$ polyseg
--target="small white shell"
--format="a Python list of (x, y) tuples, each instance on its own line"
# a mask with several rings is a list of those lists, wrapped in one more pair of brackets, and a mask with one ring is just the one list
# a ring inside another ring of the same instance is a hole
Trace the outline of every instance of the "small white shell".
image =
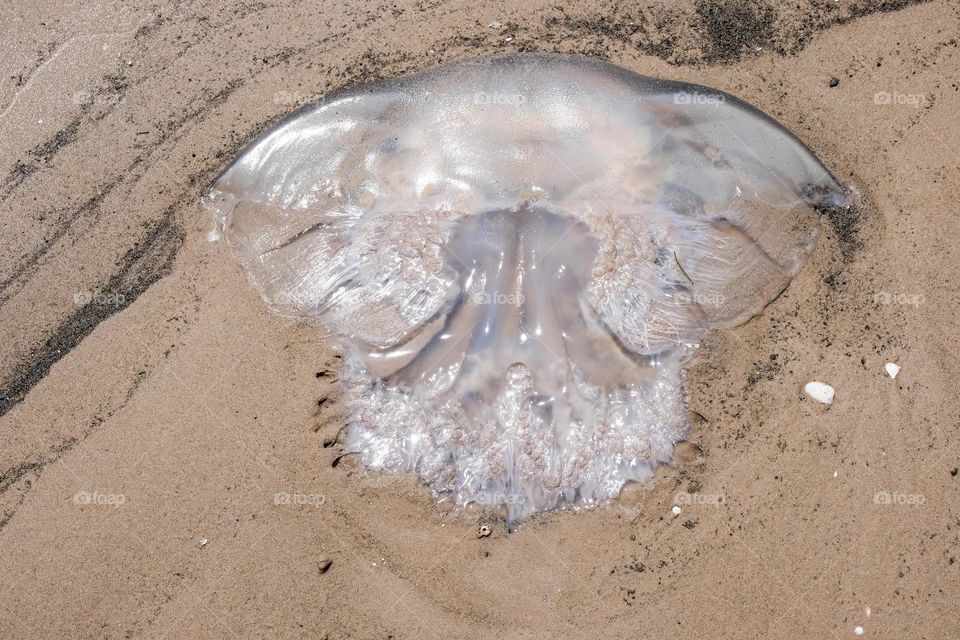
[(805, 385), (804, 390), (809, 396), (818, 402), (825, 404), (831, 404), (834, 398), (835, 393), (834, 388), (827, 384), (817, 381), (812, 381)]
[(902, 368), (896, 363), (888, 362), (885, 366), (885, 370), (887, 374), (891, 379), (895, 379)]

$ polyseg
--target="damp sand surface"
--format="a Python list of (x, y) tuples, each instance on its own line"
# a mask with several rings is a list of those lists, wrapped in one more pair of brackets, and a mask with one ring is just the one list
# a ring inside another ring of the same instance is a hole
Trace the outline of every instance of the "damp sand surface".
[[(825, 637), (926, 638), (960, 637), (960, 507), (957, 297), (960, 293), (955, 194), (960, 192), (957, 68), (960, 14), (951, 2), (776, 3), (644, 2), (613, 6), (590, 0), (562, 10), (546, 2), (522, 2), (508, 13), (493, 3), (355, 3), (324, 9), (305, 2), (153, 4), (41, 2), (0, 7), (0, 221), (0, 637), (310, 637), (349, 638), (630, 637)], [(342, 448), (344, 423), (337, 359), (311, 326), (269, 314), (226, 249), (206, 241), (211, 222), (198, 197), (251, 138), (289, 112), (332, 89), (474, 55), (515, 51), (554, 51), (597, 56), (642, 74), (714, 86), (753, 103), (796, 133), (860, 199), (854, 212), (827, 211), (819, 244), (796, 279), (759, 317), (736, 329), (706, 335), (686, 382), (695, 428), (675, 465), (661, 468), (653, 482), (595, 510), (541, 515), (510, 532), (494, 513), (450, 511), (411, 476), (365, 474)], [(833, 404), (820, 405), (802, 391), (814, 379), (835, 387)], [(884, 370), (888, 361), (902, 367), (894, 380)]]

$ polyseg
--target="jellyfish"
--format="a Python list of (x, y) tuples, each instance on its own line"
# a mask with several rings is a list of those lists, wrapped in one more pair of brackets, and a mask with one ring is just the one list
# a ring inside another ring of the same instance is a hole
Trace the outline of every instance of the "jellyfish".
[(737, 326), (757, 314), (787, 287), (816, 243), (820, 207), (845, 205), (844, 189), (806, 146), (775, 121), (732, 95), (704, 87), (645, 77), (604, 62), (575, 55), (519, 54), (459, 60), (416, 74), (336, 91), (290, 116), (249, 145), (213, 184), (208, 200), (216, 215), (216, 237), (225, 239), (266, 304), (276, 313), (312, 319), (342, 353), (344, 395), (349, 414), (344, 447), (370, 469), (415, 472), (434, 493), (464, 505), (505, 508), (514, 522), (551, 509), (587, 507), (617, 496), (625, 482), (647, 482), (690, 430), (684, 398), (684, 372), (704, 331)]

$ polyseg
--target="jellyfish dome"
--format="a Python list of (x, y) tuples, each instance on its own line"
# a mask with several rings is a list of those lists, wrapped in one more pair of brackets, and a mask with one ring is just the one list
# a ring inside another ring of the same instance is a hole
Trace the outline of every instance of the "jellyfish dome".
[(273, 311), (316, 319), (345, 352), (343, 379), (350, 416), (345, 446), (372, 469), (415, 471), (436, 494), (450, 495), (459, 504), (506, 505), (512, 521), (558, 507), (589, 505), (616, 496), (625, 482), (648, 480), (688, 430), (683, 394), (683, 368), (703, 331), (744, 323), (777, 296), (800, 269), (818, 237), (818, 205), (843, 206), (844, 190), (806, 146), (773, 120), (733, 96), (705, 87), (648, 78), (600, 61), (574, 56), (523, 54), (461, 60), (417, 74), (338, 91), (297, 112), (252, 143), (219, 177), (210, 193), (219, 235), (232, 246), (250, 281)]

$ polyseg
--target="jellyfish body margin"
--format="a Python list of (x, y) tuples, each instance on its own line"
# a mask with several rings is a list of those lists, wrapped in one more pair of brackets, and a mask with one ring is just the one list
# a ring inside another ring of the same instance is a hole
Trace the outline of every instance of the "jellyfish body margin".
[(588, 506), (616, 496), (626, 482), (647, 482), (689, 430), (683, 392), (683, 369), (704, 331), (738, 325), (761, 311), (798, 273), (817, 240), (819, 207), (847, 206), (843, 188), (805, 145), (772, 119), (737, 98), (705, 87), (650, 78), (589, 58), (545, 54), (517, 54), (463, 60), (411, 75), (337, 91), (296, 112), (253, 142), (215, 181), (207, 200), (216, 215), (216, 237), (228, 241), (253, 285), (273, 312), (316, 320), (343, 351), (342, 382), (350, 417), (344, 446), (371, 469), (416, 472), (435, 493), (460, 503), (505, 508), (514, 522), (554, 508)]

